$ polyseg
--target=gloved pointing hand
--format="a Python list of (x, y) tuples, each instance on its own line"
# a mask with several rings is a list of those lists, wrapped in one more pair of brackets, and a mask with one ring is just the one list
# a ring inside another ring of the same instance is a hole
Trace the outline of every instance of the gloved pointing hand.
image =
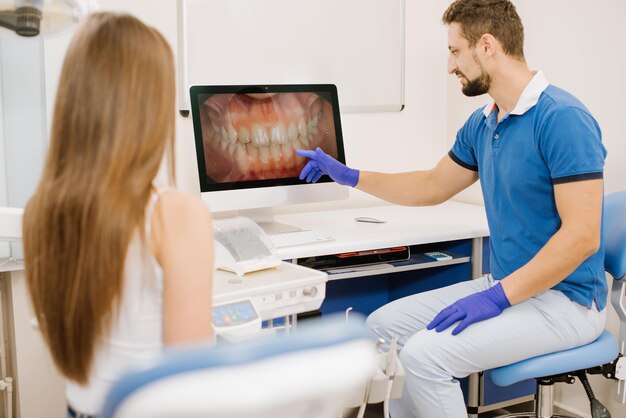
[(497, 316), (505, 309), (511, 306), (511, 305), (499, 281), (495, 286), (483, 291), (475, 293), (460, 299), (442, 310), (427, 326), (428, 331), (435, 328), (437, 332), (441, 332), (460, 320), (460, 322), (452, 332), (452, 335), (457, 335), (467, 327), (472, 324), (478, 322)]
[(326, 174), (335, 182), (342, 185), (347, 185), (352, 187), (356, 186), (359, 180), (359, 170), (353, 169), (346, 166), (324, 152), (318, 147), (315, 151), (309, 150), (295, 150), (296, 154), (310, 159), (302, 170), (299, 176), (300, 180), (306, 179), (306, 181), (315, 183), (322, 175)]

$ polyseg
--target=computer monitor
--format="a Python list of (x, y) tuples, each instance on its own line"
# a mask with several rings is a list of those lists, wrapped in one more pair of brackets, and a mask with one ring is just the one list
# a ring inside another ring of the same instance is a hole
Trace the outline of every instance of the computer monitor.
[(201, 193), (203, 199), (214, 212), (238, 210), (240, 214), (250, 217), (270, 234), (299, 228), (274, 223), (271, 208), (276, 206), (342, 199), (348, 198), (348, 188), (336, 184), (325, 175), (312, 185), (298, 179), (298, 175), (308, 160), (295, 154), (296, 149), (321, 149), (343, 163), (345, 159), (336, 86), (318, 85), (249, 85), (227, 86), (194, 86), (190, 88), (191, 104)]

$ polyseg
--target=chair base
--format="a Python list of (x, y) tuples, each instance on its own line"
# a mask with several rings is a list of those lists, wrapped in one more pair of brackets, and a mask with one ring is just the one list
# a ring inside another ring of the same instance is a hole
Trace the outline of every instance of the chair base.
[(534, 412), (525, 412), (505, 414), (495, 417), (498, 418), (523, 418), (521, 417), (530, 418), (576, 418), (570, 416), (553, 414), (553, 392), (554, 382), (549, 379), (537, 379), (537, 390), (534, 405)]

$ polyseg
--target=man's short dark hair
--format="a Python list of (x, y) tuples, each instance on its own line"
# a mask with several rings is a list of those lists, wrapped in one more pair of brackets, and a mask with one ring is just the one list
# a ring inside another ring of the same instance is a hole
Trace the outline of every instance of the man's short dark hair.
[(446, 10), (442, 18), (444, 24), (449, 25), (454, 22), (459, 23), (464, 37), (468, 40), (471, 47), (476, 45), (482, 35), (488, 33), (494, 36), (501, 44), (505, 53), (515, 57), (523, 58), (523, 51), (524, 31), (522, 23), (514, 5), (508, 0), (456, 0)]

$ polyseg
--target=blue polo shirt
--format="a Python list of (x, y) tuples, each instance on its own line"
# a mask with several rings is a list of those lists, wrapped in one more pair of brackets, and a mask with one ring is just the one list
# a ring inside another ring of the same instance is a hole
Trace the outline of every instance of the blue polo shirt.
[[(490, 230), (490, 264), (493, 279), (501, 280), (527, 263), (557, 231), (561, 224), (554, 197), (554, 184), (602, 178), (606, 151), (601, 141), (601, 131), (595, 119), (579, 100), (563, 90), (549, 84), (539, 71), (526, 87), (515, 108), (498, 122), (498, 109), (495, 104), (475, 111), (459, 131), (449, 155), (458, 164), (468, 169), (478, 171)], [(576, 270), (554, 287), (579, 304), (590, 307), (595, 300), (599, 310), (606, 306), (607, 288), (604, 270), (604, 248), (602, 244), (599, 251), (585, 260)]]

